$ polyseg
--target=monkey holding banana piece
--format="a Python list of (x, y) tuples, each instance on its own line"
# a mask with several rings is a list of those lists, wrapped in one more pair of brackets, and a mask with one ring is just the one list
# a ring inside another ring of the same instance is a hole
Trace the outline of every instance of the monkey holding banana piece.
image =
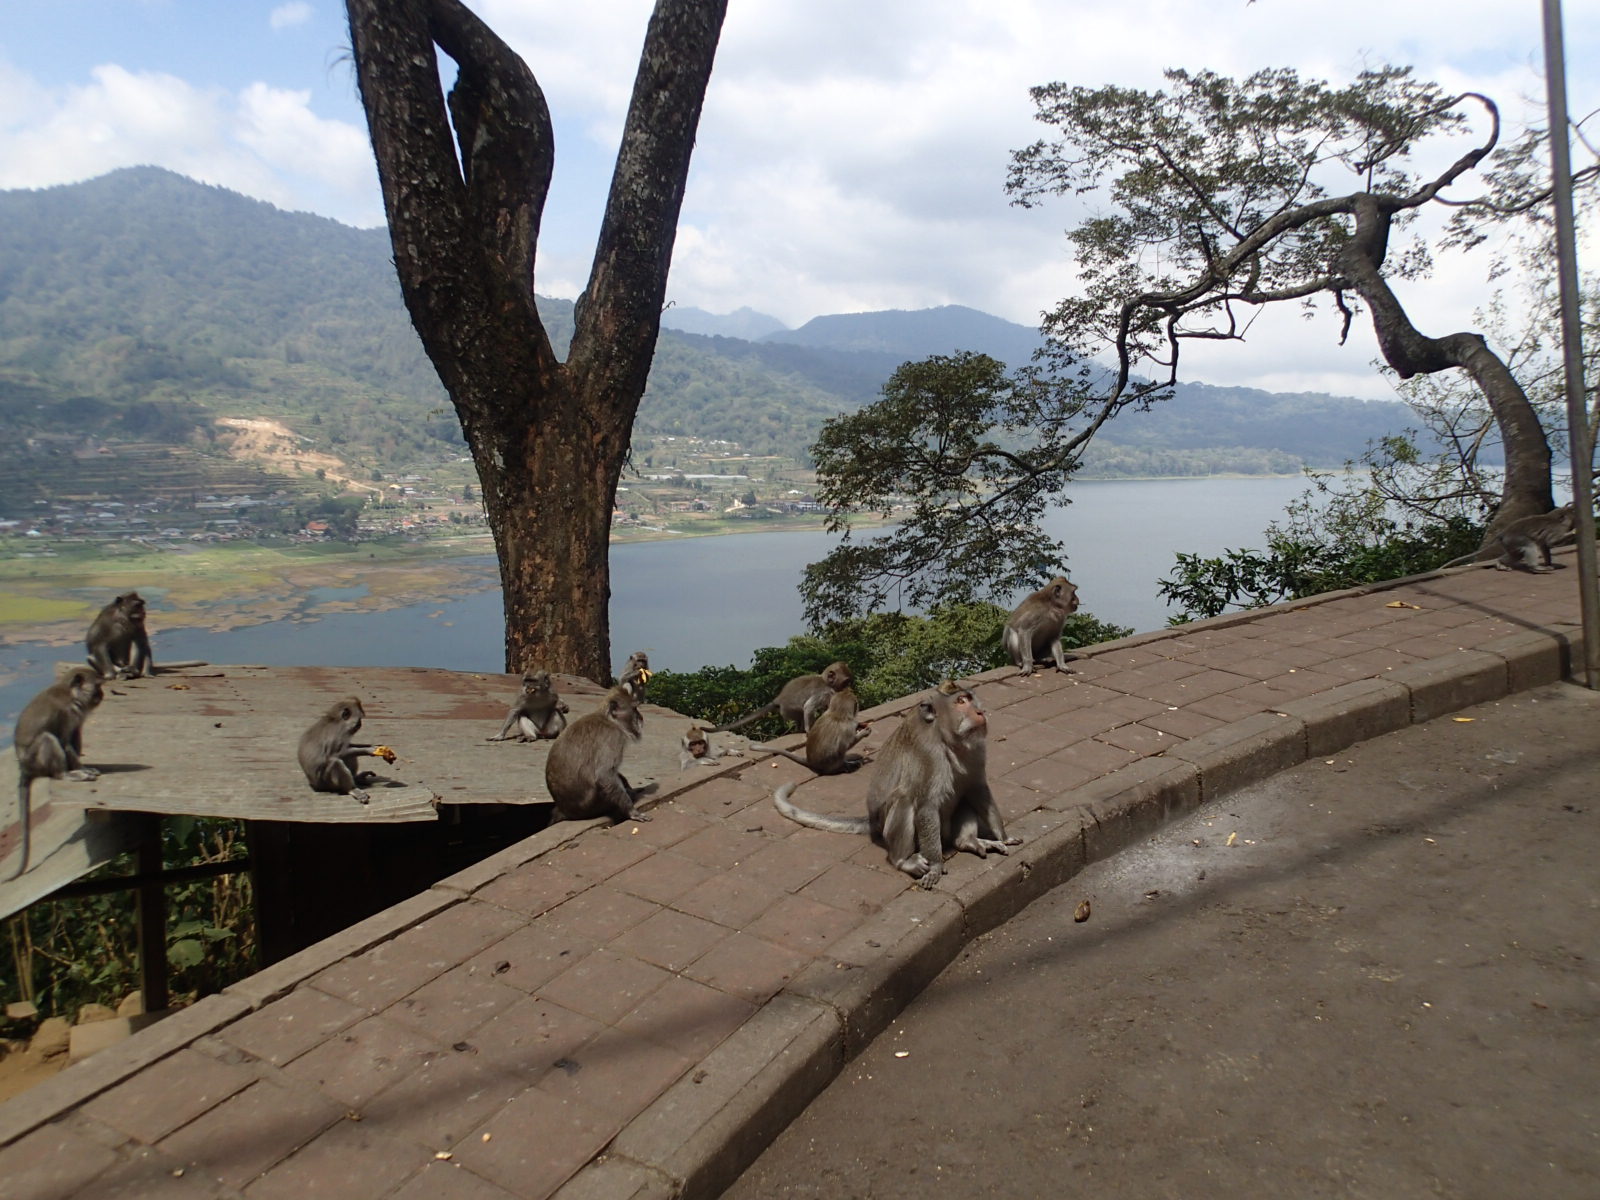
[(1076, 586), (1064, 577), (1058, 576), (1044, 587), (1026, 597), (1009, 616), (1003, 630), (1003, 644), (1013, 664), (1021, 668), (1021, 676), (1032, 675), (1036, 662), (1052, 656), (1057, 670), (1067, 673), (1066, 663), (1071, 656), (1064, 655), (1061, 643), (1062, 630), (1068, 617), (1077, 611), (1079, 605)]
[(619, 685), (609, 690), (599, 709), (576, 719), (552, 746), (546, 762), (545, 783), (555, 805), (555, 820), (581, 820), (609, 816), (620, 822), (627, 820), (647, 821), (651, 819), (636, 808), (638, 794), (619, 771), (628, 744), (640, 740), (643, 730), (643, 713), (629, 688)]
[(645, 704), (645, 688), (652, 674), (647, 653), (641, 650), (633, 653), (628, 660), (618, 681), (618, 685), (626, 688), (638, 704)]
[(521, 692), (512, 705), (499, 733), (486, 739), (491, 742), (513, 740), (524, 742), (555, 738), (566, 728), (569, 706), (557, 695), (548, 670), (524, 672)]
[(334, 702), (302, 736), (298, 745), (298, 760), (313, 791), (350, 795), (363, 805), (371, 800), (361, 786), (378, 778), (374, 772), (359, 770), (359, 757), (367, 756), (393, 761), (393, 752), (384, 747), (354, 743), (352, 739), (362, 726), (365, 714), (358, 697), (347, 697)]
[(727, 725), (715, 727), (712, 732), (737, 730), (777, 710), (784, 719), (807, 733), (817, 715), (827, 708), (832, 694), (853, 684), (853, 671), (844, 661), (836, 661), (825, 668), (821, 674), (801, 675), (786, 683), (775, 700)]
[(833, 832), (867, 834), (887, 849), (891, 864), (916, 879), (923, 889), (933, 889), (942, 875), (946, 847), (984, 857), (991, 851), (1006, 855), (1008, 846), (1020, 844), (1021, 838), (1007, 837), (1002, 818), (986, 779), (986, 717), (974, 694), (965, 689), (935, 691), (910, 710), (878, 754), (867, 797), (867, 816), (859, 818), (828, 816), (795, 807), (788, 798), (796, 785), (786, 784), (775, 793), (774, 802), (781, 814), (807, 827)]
[(96, 672), (80, 667), (32, 698), (20, 713), (14, 731), (14, 748), (19, 764), (18, 800), (20, 829), (19, 865), (7, 881), (18, 878), (28, 867), (31, 837), (31, 787), (34, 779), (45, 778), (91, 781), (99, 777), (99, 771), (82, 765), (81, 729), (88, 715), (103, 700), (103, 687)]
[(129, 679), (156, 674), (146, 624), (146, 603), (135, 591), (116, 597), (97, 614), (86, 635), (87, 662), (105, 678)]

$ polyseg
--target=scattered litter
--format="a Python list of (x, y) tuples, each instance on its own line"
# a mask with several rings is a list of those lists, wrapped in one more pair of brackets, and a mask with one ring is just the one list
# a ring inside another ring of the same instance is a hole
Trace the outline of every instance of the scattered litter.
[(1437, 844), (1436, 840), (1430, 837), (1423, 837), (1425, 842), (1431, 845), (1435, 845)]
[(492, 1138), (492, 1133), (488, 1132), (484, 1132), (481, 1136), (481, 1141), (485, 1143), (489, 1142)]
[(1477, 719), (1469, 717), (1456, 716), (1451, 719), (1457, 723), (1472, 723)]
[(179, 683), (168, 684), (168, 690), (191, 690), (189, 684)]
[(1384, 607), (1391, 608), (1408, 609), (1421, 611), (1421, 606), (1403, 601), (1396, 600), (1387, 603)]
[(1230, 847), (1236, 845), (1238, 838), (1237, 832), (1231, 832), (1226, 840), (1225, 845)]
[(894, 1057), (899, 1058), (904, 1058), (909, 1057), (909, 1051), (894, 1051)]
[(1075, 909), (1073, 918), (1076, 923), (1082, 923), (1088, 920), (1091, 914), (1091, 905), (1089, 900), (1085, 899), (1078, 904)]
[(453, 1153), (449, 1151), (437, 1151), (434, 1155), (434, 1160), (447, 1161), (453, 1159)]

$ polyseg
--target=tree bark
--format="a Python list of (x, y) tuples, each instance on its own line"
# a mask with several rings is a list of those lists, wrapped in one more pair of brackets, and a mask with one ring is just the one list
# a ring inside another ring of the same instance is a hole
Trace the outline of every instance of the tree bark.
[(1459, 367), (1470, 376), (1489, 405), (1500, 431), (1506, 460), (1506, 472), (1501, 501), (1485, 533), (1484, 547), (1494, 544), (1501, 528), (1522, 517), (1545, 513), (1555, 507), (1551, 479), (1552, 456), (1547, 436), (1523, 388), (1479, 333), (1459, 332), (1433, 338), (1418, 331), (1380, 271), (1387, 249), (1391, 215), (1376, 196), (1363, 194), (1353, 198), (1350, 210), (1355, 219), (1355, 233), (1340, 256), (1339, 266), (1349, 284), (1367, 304), (1383, 357), (1402, 379)]
[[(534, 259), (540, 220), (553, 165), (553, 136), (544, 97), (526, 64), (458, 0), (346, 0), (355, 65), (372, 138), (402, 292), (420, 338), (454, 404), (474, 459), (499, 561), (505, 603), (507, 671), (538, 666), (606, 681), (611, 678), (608, 617), (610, 520), (635, 415), (647, 381), (694, 139), (727, 0), (659, 0), (648, 29), (590, 279), (577, 303), (575, 334), (566, 364), (556, 359), (534, 301)], [(459, 75), (446, 104), (439, 81), (436, 45), (456, 62)]]

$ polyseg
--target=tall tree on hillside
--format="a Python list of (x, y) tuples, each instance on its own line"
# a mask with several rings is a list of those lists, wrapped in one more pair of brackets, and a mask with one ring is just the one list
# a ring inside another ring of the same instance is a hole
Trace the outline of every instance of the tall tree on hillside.
[[(610, 678), (608, 538), (616, 490), (654, 352), (669, 265), (694, 140), (727, 0), (658, 0), (649, 24), (588, 285), (574, 307), (575, 330), (566, 362), (557, 360), (534, 303), (534, 263), (539, 225), (553, 167), (553, 132), (544, 96), (528, 66), (459, 0), (346, 0), (356, 70), (377, 161), (398, 276), (415, 328), (455, 406), (474, 459), (498, 554), (505, 601), (507, 670), (540, 665), (604, 680)], [(457, 79), (445, 97), (435, 47), (456, 63)]]
[[(1330, 305), (1342, 320), (1341, 339), (1364, 308), (1386, 360), (1401, 379), (1458, 370), (1468, 377), (1493, 415), (1506, 458), (1505, 480), (1487, 537), (1511, 520), (1553, 507), (1550, 445), (1523, 385), (1478, 331), (1426, 334), (1415, 324), (1391, 284), (1427, 274), (1428, 248), (1406, 230), (1418, 213), (1468, 181), (1498, 143), (1500, 114), (1491, 100), (1475, 93), (1452, 95), (1399, 69), (1383, 67), (1342, 88), (1274, 69), (1238, 81), (1208, 72), (1169, 71), (1166, 91), (1052, 84), (1032, 89), (1040, 120), (1060, 133), (1014, 154), (1008, 189), (1024, 206), (1050, 195), (1084, 195), (1104, 207), (1069, 231), (1083, 286), (1045, 317), (1053, 374), (1041, 371), (963, 381), (950, 362), (921, 364), (941, 385), (920, 388), (910, 406), (894, 380), (879, 403), (828, 424), (814, 451), (832, 528), (847, 530), (855, 511), (910, 509), (887, 536), (843, 546), (809, 569), (803, 589), (812, 623), (850, 614), (862, 598), (900, 591), (919, 603), (964, 599), (1051, 569), (1061, 549), (1038, 532), (1037, 515), (1058, 496), (1100, 425), (1123, 408), (1158, 401), (1178, 380), (1182, 349), (1193, 340), (1245, 340), (1254, 312), (1269, 304)], [(1424, 171), (1412, 160), (1448, 136), (1467, 133), (1474, 115), (1487, 127), (1474, 145), (1438, 171)], [(1490, 199), (1507, 194), (1508, 184), (1490, 175)]]
[[(1049, 332), (1076, 345), (1114, 344), (1120, 357), (1175, 379), (1181, 349), (1191, 339), (1244, 340), (1254, 309), (1288, 301), (1310, 308), (1327, 301), (1341, 316), (1341, 340), (1365, 308), (1384, 359), (1400, 379), (1458, 370), (1468, 376), (1494, 415), (1506, 458), (1505, 481), (1488, 537), (1509, 521), (1553, 508), (1550, 448), (1534, 407), (1520, 382), (1477, 330), (1430, 334), (1419, 329), (1392, 287), (1393, 281), (1423, 278), (1430, 263), (1425, 243), (1403, 233), (1422, 209), (1437, 202), (1461, 203), (1446, 192), (1467, 181), (1497, 146), (1501, 121), (1494, 101), (1477, 93), (1452, 94), (1411, 77), (1408, 69), (1385, 66), (1340, 89), (1278, 68), (1237, 80), (1206, 72), (1167, 71), (1169, 90), (1089, 89), (1056, 83), (1033, 89), (1039, 119), (1061, 133), (1014, 154), (1008, 189), (1025, 205), (1044, 195), (1104, 193), (1117, 211), (1085, 220), (1069, 233), (1085, 282), (1083, 293), (1063, 301), (1047, 319)], [(1449, 135), (1469, 134), (1473, 114), (1486, 126), (1473, 145), (1438, 171), (1421, 170), (1413, 156)]]

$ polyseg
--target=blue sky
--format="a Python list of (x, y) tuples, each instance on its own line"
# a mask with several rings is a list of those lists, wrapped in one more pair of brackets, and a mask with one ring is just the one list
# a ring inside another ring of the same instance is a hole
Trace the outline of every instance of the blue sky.
[[(669, 294), (676, 303), (725, 312), (748, 305), (795, 326), (820, 313), (964, 303), (1029, 325), (1074, 283), (1062, 232), (1081, 212), (1064, 202), (1029, 211), (1009, 207), (1002, 190), (1008, 154), (1038, 136), (1026, 87), (1051, 80), (1156, 87), (1166, 65), (1235, 73), (1283, 65), (1338, 81), (1379, 62), (1402, 62), (1448, 86), (1487, 91), (1515, 118), (1523, 96), (1542, 101), (1539, 0), (1078, 0), (731, 0), (684, 211)], [(78, 182), (121, 166), (150, 162), (287, 207), (366, 226), (382, 222), (375, 175), (346, 51), (343, 5), (330, 0), (7, 0), (0, 28), (0, 189)], [(637, 0), (467, 0), (532, 66), (556, 118), (557, 164), (539, 257), (540, 290), (570, 297), (582, 288), (650, 2)], [(1221, 347), (1193, 360), (1194, 376), (1211, 382), (1382, 395), (1369, 338), (1340, 349), (1333, 328), (1286, 317), (1258, 328), (1249, 345)], [(1489, 296), (1480, 259), (1441, 259), (1434, 284), (1412, 300), (1423, 328), (1460, 327)], [(1565, 0), (1569, 85), (1574, 113), (1600, 109), (1600, 0)]]

